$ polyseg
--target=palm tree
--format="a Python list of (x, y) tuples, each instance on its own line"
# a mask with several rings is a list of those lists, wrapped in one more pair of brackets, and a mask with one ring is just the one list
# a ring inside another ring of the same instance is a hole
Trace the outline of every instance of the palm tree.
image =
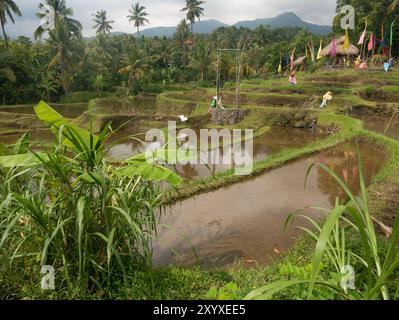
[(174, 37), (178, 42), (181, 45), (183, 45), (185, 41), (186, 41), (190, 34), (190, 32), (185, 18), (179, 24), (177, 27), (176, 32), (174, 35)]
[(0, 75), (3, 75), (6, 79), (12, 83), (16, 82), (16, 77), (14, 73), (8, 66), (9, 65), (8, 60), (10, 56), (8, 52), (8, 51), (5, 50), (0, 52)]
[(15, 23), (14, 16), (13, 18), (13, 13), (17, 15), (17, 16), (21, 16), (22, 14), (15, 2), (12, 0), (0, 0), (0, 22), (4, 38), (7, 47), (8, 49), (8, 41), (7, 36), (5, 30), (5, 26), (7, 22), (7, 16), (9, 17), (12, 23)]
[(200, 72), (200, 77), (201, 81), (204, 81), (207, 72), (209, 67), (212, 63), (211, 51), (206, 41), (202, 39), (198, 43), (192, 55), (190, 67), (194, 69), (198, 69)]
[(34, 33), (35, 39), (40, 39), (45, 32), (48, 32), (49, 37), (48, 40), (50, 46), (54, 51), (51, 61), (48, 65), (48, 69), (59, 67), (60, 72), (55, 77), (57, 82), (64, 90), (65, 94), (68, 94), (73, 79), (71, 70), (73, 51), (71, 50), (74, 39), (81, 37), (82, 26), (80, 22), (72, 18), (73, 14), (73, 10), (67, 6), (65, 0), (46, 0), (45, 3), (40, 3), (38, 7), (39, 11), (36, 16), (41, 19), (45, 18), (49, 14), (45, 12), (48, 5), (53, 9), (54, 15), (51, 19), (54, 19), (53, 24), (54, 29), (49, 30), (45, 29), (43, 25), (39, 26)]
[(93, 20), (95, 23), (94, 29), (97, 29), (96, 32), (99, 35), (104, 35), (110, 33), (113, 28), (112, 25), (115, 21), (108, 21), (107, 18), (107, 13), (105, 10), (97, 11), (97, 14), (93, 14), (94, 18)]
[(204, 8), (200, 6), (205, 3), (205, 1), (197, 0), (186, 0), (186, 7), (185, 7), (180, 11), (184, 12), (188, 11), (186, 15), (188, 22), (189, 20), (191, 24), (192, 42), (194, 38), (194, 24), (197, 17), (200, 21), (200, 17), (204, 15)]
[(94, 89), (98, 92), (96, 93), (100, 93), (108, 84), (103, 74), (98, 74), (92, 79), (92, 83), (91, 84), (93, 88)]
[[(52, 35), (52, 31), (57, 30), (60, 25), (62, 25), (65, 27), (65, 31), (69, 33), (72, 36), (77, 37), (81, 37), (82, 26), (80, 22), (70, 17), (73, 16), (73, 12), (72, 8), (67, 8), (65, 0), (46, 0), (44, 4), (40, 3), (38, 7), (39, 11), (36, 15), (38, 18), (42, 19), (46, 17), (46, 14), (42, 12), (44, 12), (46, 6), (52, 7), (54, 11), (54, 30), (49, 31), (50, 38)], [(40, 26), (35, 30), (34, 35), (35, 39), (40, 39), (47, 30), (42, 26)]]
[(391, 5), (390, 4), (389, 11), (390, 13), (394, 11), (399, 4), (399, 0), (394, 0)]
[(140, 39), (140, 27), (144, 26), (147, 23), (149, 23), (149, 20), (145, 17), (149, 16), (147, 12), (145, 12), (146, 8), (138, 3), (137, 3), (129, 10), (129, 14), (127, 17), (131, 23), (132, 22), (137, 29), (138, 36)]
[(39, 86), (43, 91), (42, 95), (42, 99), (46, 98), (47, 100), (47, 102), (51, 102), (51, 93), (57, 94), (58, 92), (57, 88), (58, 88), (57, 84), (54, 79), (52, 74), (50, 73), (45, 77), (43, 78)]
[(126, 75), (127, 95), (128, 96), (133, 85), (138, 82), (146, 75), (146, 71), (148, 70), (149, 66), (148, 62), (148, 58), (143, 57), (142, 53), (138, 49), (134, 48), (134, 49), (123, 57), (122, 62), (124, 66), (119, 71), (119, 73)]

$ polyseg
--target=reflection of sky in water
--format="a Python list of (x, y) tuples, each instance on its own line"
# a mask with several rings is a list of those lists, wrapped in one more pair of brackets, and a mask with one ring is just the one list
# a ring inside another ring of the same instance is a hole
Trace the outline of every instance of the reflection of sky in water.
[[(269, 132), (259, 137), (254, 139), (253, 150), (253, 158), (254, 162), (266, 159), (268, 156), (286, 149), (304, 146), (316, 140), (317, 136), (312, 134), (310, 130), (281, 128), (272, 128)], [(178, 164), (175, 166), (167, 166), (173, 169), (183, 177), (187, 179), (205, 178), (232, 168), (236, 168), (234, 159), (230, 162), (226, 161), (221, 164), (212, 164), (216, 162), (211, 160), (212, 158), (211, 153), (208, 160), (208, 166), (204, 165), (204, 159), (198, 161), (202, 164)], [(123, 160), (146, 150), (145, 144), (136, 140), (130, 140), (113, 146), (107, 155), (114, 160)], [(245, 157), (245, 142), (241, 142), (235, 146), (239, 149), (241, 143), (242, 157)], [(121, 132), (117, 134), (121, 137), (125, 134)], [(126, 132), (125, 136), (130, 135)], [(154, 143), (152, 147), (156, 146)], [(234, 158), (232, 155), (230, 158)]]
[[(331, 208), (336, 198), (343, 195), (342, 190), (326, 172), (316, 168), (310, 172), (306, 189), (304, 185), (307, 170), (312, 163), (321, 162), (331, 168), (342, 178), (346, 180), (352, 192), (359, 193), (359, 176), (357, 172), (356, 147), (351, 143), (346, 143), (312, 157), (290, 163), (250, 180), (185, 200), (172, 206), (163, 217), (162, 224), (166, 226), (159, 229), (159, 240), (155, 245), (154, 264), (166, 265), (171, 263), (190, 264), (198, 262), (192, 248), (195, 247), (201, 262), (210, 267), (230, 265), (237, 257), (263, 264), (269, 263), (293, 245), (295, 237), (299, 231), (291, 228), (283, 232), (284, 223), (289, 214), (308, 207), (316, 207)], [(365, 143), (359, 144), (363, 162), (366, 183), (369, 184), (373, 176), (377, 174), (383, 163), (383, 152), (375, 146)], [(320, 211), (308, 209), (300, 213), (315, 218), (322, 217)], [(306, 225), (304, 220), (298, 220), (295, 225)], [(172, 247), (178, 255), (173, 254)]]
[(391, 138), (399, 140), (399, 120), (397, 115), (391, 122), (391, 118), (380, 119), (364, 117), (365, 118), (358, 118), (363, 121), (365, 125), (365, 128), (371, 131), (374, 131), (383, 134), (385, 134)]

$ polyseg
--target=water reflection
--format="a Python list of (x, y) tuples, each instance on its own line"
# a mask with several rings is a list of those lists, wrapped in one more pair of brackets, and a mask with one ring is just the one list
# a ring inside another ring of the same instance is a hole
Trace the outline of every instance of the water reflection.
[(397, 116), (392, 119), (392, 122), (390, 118), (383, 118), (363, 117), (359, 117), (357, 118), (361, 120), (365, 123), (365, 128), (371, 131), (372, 131), (387, 135), (389, 137), (399, 140), (399, 116)]
[[(154, 261), (157, 265), (178, 264), (190, 265), (197, 262), (198, 257), (203, 264), (211, 267), (228, 265), (237, 258), (242, 258), (246, 261), (255, 261), (261, 264), (269, 263), (280, 254), (292, 246), (298, 233), (296, 229), (282, 230), (285, 220), (289, 214), (306, 207), (318, 207), (331, 208), (337, 196), (343, 196), (343, 192), (323, 170), (313, 170), (310, 174), (306, 191), (304, 187), (305, 175), (310, 164), (320, 161), (328, 166), (348, 182), (350, 189), (356, 194), (359, 190), (359, 178), (357, 172), (357, 162), (355, 158), (356, 146), (350, 142), (318, 155), (291, 163), (251, 180), (186, 200), (171, 207), (161, 221), (166, 227), (159, 229), (159, 240), (155, 245)], [(382, 166), (385, 155), (379, 149), (366, 143), (360, 143), (360, 149), (365, 169), (366, 183), (370, 183), (372, 178)], [(322, 218), (322, 212), (308, 209), (303, 212), (313, 218)], [(193, 246), (197, 250), (196, 255), (193, 251)]]
[[(302, 129), (281, 128), (273, 127), (269, 132), (259, 137), (254, 139), (253, 154), (255, 162), (265, 159), (271, 155), (284, 150), (297, 147), (301, 147), (317, 140), (318, 136), (310, 131)], [(175, 170), (178, 174), (187, 179), (192, 179), (205, 178), (230, 169), (235, 167), (234, 164), (214, 164), (207, 166), (203, 164), (177, 164), (179, 165), (169, 167)], [(108, 157), (114, 160), (124, 160), (130, 157), (146, 150), (146, 144), (136, 139), (129, 139), (115, 145), (109, 150)], [(138, 132), (126, 131), (120, 131), (113, 140), (136, 134), (135, 137), (144, 140), (144, 135)], [(245, 146), (245, 142), (241, 142), (243, 150)]]

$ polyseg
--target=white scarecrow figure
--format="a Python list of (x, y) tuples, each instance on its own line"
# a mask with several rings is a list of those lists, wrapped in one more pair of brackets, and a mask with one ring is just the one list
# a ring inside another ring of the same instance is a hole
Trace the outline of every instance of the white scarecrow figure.
[(323, 108), (327, 106), (327, 103), (331, 101), (333, 97), (331, 91), (327, 92), (323, 97), (323, 101), (321, 105), (320, 104), (320, 108)]

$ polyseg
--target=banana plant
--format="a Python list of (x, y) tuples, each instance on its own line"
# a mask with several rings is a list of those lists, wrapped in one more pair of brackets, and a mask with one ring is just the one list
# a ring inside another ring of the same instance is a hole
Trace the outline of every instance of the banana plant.
[[(89, 181), (90, 171), (106, 162), (105, 157), (105, 143), (113, 134), (109, 124), (98, 136), (91, 132), (76, 125), (68, 121), (42, 100), (34, 109), (37, 117), (49, 126), (51, 130), (57, 139), (59, 146), (65, 147), (74, 154), (73, 160), (79, 159), (84, 160), (87, 165), (86, 172), (82, 171), (77, 177)], [(156, 163), (160, 153), (154, 152), (152, 155), (148, 153), (136, 156), (124, 162), (121, 167), (114, 169), (114, 173), (119, 176), (125, 176), (131, 178), (141, 176), (144, 180), (155, 181), (165, 181), (175, 186), (181, 183), (182, 179), (172, 171)], [(49, 154), (42, 152), (38, 153), (32, 152), (25, 152), (27, 153), (0, 157), (0, 167), (10, 168), (13, 167), (32, 167), (41, 165), (49, 160)]]

